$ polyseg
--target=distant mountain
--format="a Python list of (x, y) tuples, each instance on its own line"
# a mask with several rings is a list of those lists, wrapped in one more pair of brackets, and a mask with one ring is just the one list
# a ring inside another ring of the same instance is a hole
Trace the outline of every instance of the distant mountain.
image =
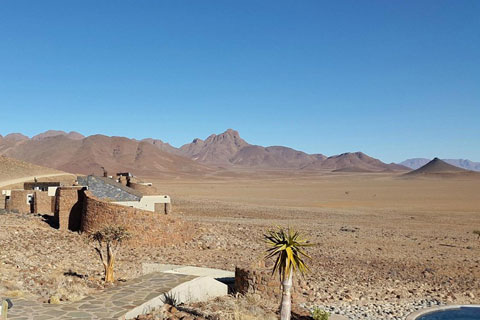
[(196, 175), (211, 172), (211, 168), (181, 156), (164, 151), (153, 143), (120, 137), (109, 137), (101, 135), (95, 135), (80, 139), (72, 139), (70, 134), (51, 135), (47, 134), (36, 138), (12, 142), (4, 138), (0, 140), (0, 153), (9, 157), (68, 172), (74, 173), (89, 174), (93, 173), (98, 175), (103, 173), (101, 167), (105, 167), (108, 172), (112, 175), (120, 171), (130, 171), (138, 175), (165, 175), (170, 176), (195, 174)]
[(167, 143), (163, 142), (164, 141), (157, 139), (147, 138), (140, 141), (144, 142), (149, 143), (163, 151), (164, 151), (175, 154), (179, 154), (179, 153), (178, 149), (174, 147)]
[(68, 133), (63, 131), (53, 130), (49, 130), (45, 132), (32, 137), (32, 140), (40, 140), (57, 136), (65, 136), (70, 139), (76, 140), (80, 140), (86, 137), (77, 132), (72, 131)]
[(265, 147), (256, 145), (251, 145), (241, 138), (238, 132), (229, 128), (227, 131), (221, 134), (209, 136), (205, 141), (197, 138), (190, 143), (180, 147), (180, 154), (196, 161), (210, 165), (216, 165), (251, 168), (280, 169), (321, 170), (333, 170), (349, 168), (356, 168), (365, 171), (380, 172), (378, 171), (409, 170), (406, 167), (395, 164), (386, 164), (377, 159), (372, 158), (360, 152), (354, 153), (345, 153), (337, 156), (327, 157), (321, 154), (309, 154), (289, 148), (280, 146)]
[(318, 160), (304, 167), (303, 169), (327, 169), (339, 172), (365, 172), (372, 171), (370, 172), (385, 171), (408, 170), (406, 167), (392, 163), (391, 164), (387, 164), (377, 159), (371, 157), (361, 152), (355, 152), (353, 153), (345, 153)]
[(206, 174), (225, 169), (241, 168), (242, 170), (271, 169), (314, 171), (321, 170), (345, 172), (376, 172), (409, 170), (405, 166), (394, 164), (388, 164), (359, 152), (349, 153), (328, 157), (321, 154), (311, 154), (281, 146), (264, 147), (250, 144), (241, 138), (237, 131), (229, 129), (223, 133), (210, 135), (206, 140), (196, 139), (178, 149), (159, 139), (148, 138), (140, 141), (123, 137), (110, 137), (102, 135), (94, 135), (86, 137), (78, 133), (51, 130), (29, 138), (21, 134), (11, 134), (0, 138), (0, 155), (2, 155), (69, 172), (87, 174), (101, 174), (103, 166), (111, 174), (121, 171), (130, 171), (138, 175), (175, 175)]
[(184, 145), (179, 148), (181, 154), (190, 158), (195, 161), (212, 164), (230, 164), (233, 157), (244, 147), (249, 146), (247, 142), (240, 138), (239, 133), (233, 129), (229, 129), (223, 133), (218, 135), (214, 134), (211, 135), (204, 141), (198, 138), (193, 140), (192, 143)]
[[(454, 166), (468, 170), (475, 171), (480, 171), (480, 162), (474, 162), (469, 160), (463, 159), (440, 159), (443, 161)], [(423, 166), (429, 162), (431, 160), (424, 158), (411, 158), (413, 159), (408, 159), (400, 163), (400, 165), (403, 165), (412, 169), (417, 169)]]
[(435, 158), (423, 166), (417, 169), (407, 173), (403, 176), (415, 177), (413, 176), (440, 177), (466, 177), (470, 176), (474, 177), (476, 176), (480, 177), (480, 174), (477, 172), (466, 170), (452, 165), (448, 163), (437, 158)]
[(11, 141), (18, 141), (26, 140), (30, 139), (26, 136), (20, 133), (9, 133), (11, 134), (7, 134), (3, 139)]

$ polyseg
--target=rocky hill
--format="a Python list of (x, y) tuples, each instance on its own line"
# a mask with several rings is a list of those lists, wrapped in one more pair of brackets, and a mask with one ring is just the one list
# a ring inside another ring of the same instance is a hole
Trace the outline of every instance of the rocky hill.
[(49, 168), (36, 165), (23, 161), (6, 157), (4, 156), (0, 156), (0, 182), (4, 182), (8, 180), (21, 178), (26, 177), (40, 176), (52, 174), (60, 174), (63, 172)]

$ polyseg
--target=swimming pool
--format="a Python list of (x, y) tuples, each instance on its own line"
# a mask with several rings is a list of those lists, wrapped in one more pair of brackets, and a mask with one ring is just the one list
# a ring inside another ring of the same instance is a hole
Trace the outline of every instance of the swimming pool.
[(480, 320), (480, 306), (451, 306), (438, 308), (438, 310), (432, 310), (422, 313), (418, 316), (413, 319), (418, 320)]

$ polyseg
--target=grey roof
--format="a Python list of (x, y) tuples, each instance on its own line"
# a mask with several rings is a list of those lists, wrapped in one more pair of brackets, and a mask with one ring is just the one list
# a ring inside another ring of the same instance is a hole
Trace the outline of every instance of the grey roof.
[(138, 201), (142, 198), (142, 194), (137, 191), (123, 185), (117, 182), (113, 179), (95, 176), (90, 175), (86, 177), (78, 177), (77, 180), (80, 185), (87, 186), (89, 191), (93, 192), (93, 195), (99, 198), (112, 200), (115, 201)]

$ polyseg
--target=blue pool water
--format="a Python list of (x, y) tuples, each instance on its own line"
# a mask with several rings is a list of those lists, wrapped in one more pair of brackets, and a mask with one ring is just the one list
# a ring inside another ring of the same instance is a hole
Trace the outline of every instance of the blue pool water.
[(461, 307), (461, 308), (449, 310), (435, 312), (427, 314), (416, 319), (418, 320), (480, 320), (480, 307)]

